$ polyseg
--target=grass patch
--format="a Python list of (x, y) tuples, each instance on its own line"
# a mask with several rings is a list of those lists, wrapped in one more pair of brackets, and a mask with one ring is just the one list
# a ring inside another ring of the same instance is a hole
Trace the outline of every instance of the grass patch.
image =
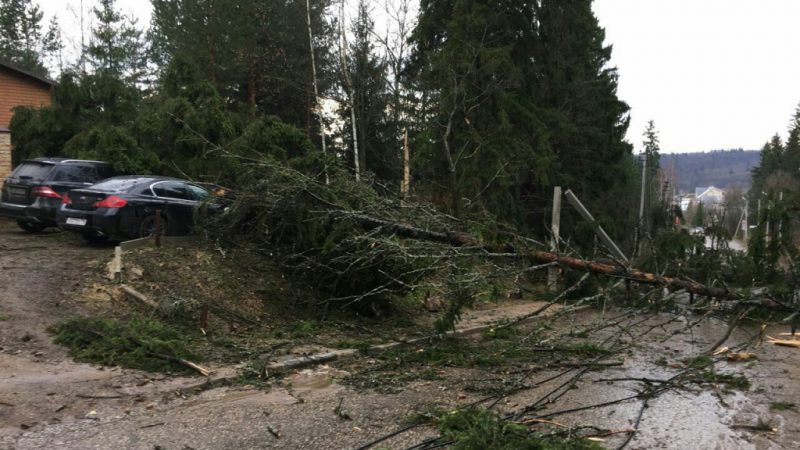
[(495, 328), (491, 328), (487, 330), (483, 333), (483, 338), (487, 340), (492, 340), (496, 339), (501, 340), (507, 340), (516, 336), (520, 333), (516, 328), (505, 326), (506, 327)]
[(772, 410), (779, 411), (793, 410), (796, 408), (796, 404), (791, 402), (783, 402), (779, 401), (777, 402), (773, 402), (769, 405)]
[(314, 336), (318, 333), (318, 327), (316, 323), (317, 322), (305, 320), (300, 320), (292, 324), (290, 328), (290, 333), (293, 337), (298, 338), (302, 338)]
[(198, 356), (191, 351), (185, 337), (175, 329), (157, 321), (146, 319), (135, 319), (125, 322), (95, 318), (77, 318), (60, 323), (50, 330), (56, 334), (55, 342), (69, 348), (71, 355), (78, 361), (125, 367), (150, 371), (167, 372), (188, 372), (187, 368), (178, 362), (178, 358), (198, 362)]
[(404, 417), (402, 421), (405, 426), (415, 425), (432, 424), (437, 422), (439, 418), (447, 412), (442, 408), (435, 408), (435, 407), (412, 413)]
[(690, 368), (700, 369), (704, 368), (713, 364), (713, 360), (710, 356), (704, 355), (684, 360), (684, 363)]
[(578, 343), (562, 349), (563, 351), (572, 353), (576, 353), (583, 356), (596, 356), (607, 355), (611, 353), (609, 349), (595, 344), (589, 343)]
[(0, 313), (0, 321), (4, 321), (8, 320), (8, 316), (2, 313)]
[(481, 409), (473, 408), (448, 412), (438, 417), (438, 428), (444, 438), (455, 443), (448, 448), (456, 450), (479, 450), (483, 449), (506, 450), (598, 450), (603, 448), (598, 445), (580, 438), (565, 439), (545, 438), (534, 435), (524, 426), (504, 420), (494, 412)]
[(738, 374), (719, 373), (712, 370), (708, 370), (699, 372), (691, 379), (697, 383), (708, 383), (721, 384), (733, 389), (746, 390), (751, 386), (749, 379), (742, 375)]

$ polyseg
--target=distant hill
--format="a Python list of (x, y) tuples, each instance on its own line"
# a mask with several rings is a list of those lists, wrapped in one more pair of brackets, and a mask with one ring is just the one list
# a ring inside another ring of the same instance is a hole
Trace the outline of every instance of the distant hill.
[(679, 191), (683, 193), (693, 193), (696, 187), (716, 186), (723, 189), (736, 185), (748, 189), (751, 183), (750, 174), (751, 169), (760, 163), (760, 151), (736, 149), (734, 150), (715, 150), (707, 152), (666, 154), (661, 154), (660, 165), (665, 174), (670, 175), (674, 160), (678, 187)]

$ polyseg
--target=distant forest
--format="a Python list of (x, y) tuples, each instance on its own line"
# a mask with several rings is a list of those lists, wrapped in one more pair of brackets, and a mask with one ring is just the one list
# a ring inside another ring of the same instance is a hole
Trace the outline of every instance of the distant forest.
[[(716, 186), (723, 189), (736, 185), (745, 188), (749, 188), (751, 181), (751, 169), (758, 165), (761, 151), (753, 150), (734, 149), (732, 150), (715, 150), (707, 152), (691, 153), (661, 154), (660, 164), (666, 175), (676, 180), (680, 193), (691, 193), (698, 187)], [(671, 177), (674, 160), (676, 177)]]

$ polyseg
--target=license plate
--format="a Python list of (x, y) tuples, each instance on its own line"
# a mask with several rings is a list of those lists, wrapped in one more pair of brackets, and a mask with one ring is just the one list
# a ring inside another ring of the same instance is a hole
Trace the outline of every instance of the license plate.
[(69, 217), (65, 220), (67, 225), (80, 226), (85, 226), (87, 222), (87, 219), (79, 218), (75, 218)]
[(26, 195), (26, 191), (25, 189), (17, 188), (10, 188), (9, 191), (10, 194), (20, 196), (24, 196)]

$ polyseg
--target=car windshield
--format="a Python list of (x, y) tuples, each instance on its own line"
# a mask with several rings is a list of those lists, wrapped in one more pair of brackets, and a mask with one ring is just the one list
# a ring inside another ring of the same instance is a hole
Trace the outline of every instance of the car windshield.
[(108, 192), (126, 192), (130, 190), (135, 186), (141, 182), (137, 179), (125, 179), (110, 179), (91, 186), (91, 189), (96, 190)]
[(25, 162), (16, 169), (13, 174), (13, 177), (30, 179), (36, 181), (40, 181), (44, 180), (53, 167), (54, 165), (35, 162)]

